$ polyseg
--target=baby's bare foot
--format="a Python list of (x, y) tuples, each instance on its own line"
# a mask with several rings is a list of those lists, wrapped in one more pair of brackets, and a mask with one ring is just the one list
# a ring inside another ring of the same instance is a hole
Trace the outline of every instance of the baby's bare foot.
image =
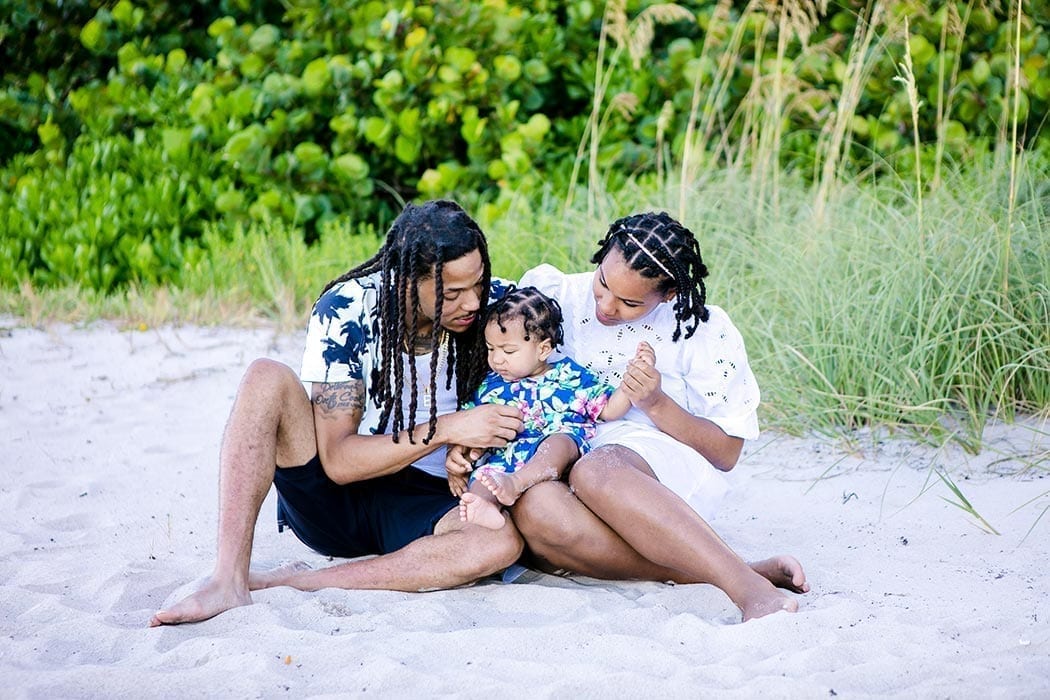
[(150, 627), (203, 621), (233, 608), (252, 604), (250, 593), (228, 582), (221, 582), (210, 577), (197, 591), (183, 599), (169, 609), (157, 611), (148, 622)]
[(493, 495), (503, 506), (511, 506), (517, 501), (521, 494), (521, 490), (511, 475), (501, 471), (489, 468), (481, 468), (479, 472), (477, 478)]
[(507, 520), (496, 505), (475, 494), (468, 492), (462, 495), (459, 508), (461, 521), (471, 523), (495, 530), (501, 529)]
[(797, 593), (805, 593), (809, 591), (810, 587), (801, 564), (795, 557), (788, 555), (781, 555), (750, 564), (751, 568), (765, 578), (776, 587), (785, 589)]

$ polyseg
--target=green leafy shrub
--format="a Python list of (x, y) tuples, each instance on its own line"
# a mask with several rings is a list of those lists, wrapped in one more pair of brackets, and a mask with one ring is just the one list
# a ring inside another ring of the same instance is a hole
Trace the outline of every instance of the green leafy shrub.
[[(688, 156), (692, 170), (678, 174), (687, 185), (711, 165), (750, 166), (757, 175), (781, 171), (820, 181), (823, 169), (852, 174), (906, 176), (918, 169), (918, 182), (937, 182), (941, 162), (962, 161), (1014, 138), (1008, 129), (1017, 114), (1017, 147), (1046, 148), (1041, 119), (1050, 111), (1048, 16), (1043, 0), (1024, 3), (1018, 47), (1013, 4), (903, 2), (886, 5), (848, 0), (827, 8), (824, 2), (773, 3), (683, 2), (676, 6), (650, 2), (408, 2), (293, 0), (170, 3), (160, 0), (49, 3), (0, 1), (0, 56), (7, 70), (0, 100), (0, 220), (13, 222), (0, 234), (0, 284), (81, 282), (103, 290), (145, 279), (178, 281), (186, 261), (209, 250), (201, 234), (210, 225), (220, 238), (257, 223), (284, 221), (314, 244), (329, 223), (363, 220), (384, 228), (407, 199), (450, 195), (475, 204), (487, 216), (513, 213), (518, 196), (537, 201), (552, 191), (571, 192), (588, 160), (587, 185), (616, 191), (632, 178), (662, 178)], [(914, 95), (899, 80), (907, 62)]]

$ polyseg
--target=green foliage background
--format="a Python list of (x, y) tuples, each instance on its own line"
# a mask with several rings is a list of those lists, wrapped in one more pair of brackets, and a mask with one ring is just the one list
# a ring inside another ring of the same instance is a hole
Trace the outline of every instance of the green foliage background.
[(476, 216), (489, 237), (495, 272), (510, 279), (541, 261), (583, 271), (596, 239), (614, 217), (646, 208), (669, 210), (697, 233), (712, 273), (708, 297), (729, 309), (744, 334), (763, 393), (763, 419), (790, 429), (835, 431), (873, 425), (904, 426), (978, 447), (988, 417), (1050, 410), (1050, 87), (1050, 6), (1045, 0), (922, 2), (911, 0), (720, 0), (666, 4), (643, 1), (580, 2), (192, 1), (0, 0), (0, 308), (33, 322), (49, 318), (131, 317), (138, 323), (235, 321), (260, 312), (296, 328), (322, 284), (370, 254), (404, 201), (451, 195)]
[[(180, 282), (182, 272), (207, 256), (206, 230), (228, 242), (237, 226), (280, 220), (298, 229), (310, 244), (328, 222), (362, 222), (383, 229), (408, 199), (452, 195), (478, 210), (484, 202), (504, 210), (511, 196), (539, 203), (548, 192), (572, 189), (578, 150), (589, 133), (605, 7), (599, 2), (361, 2), (221, 0), (217, 2), (0, 0), (0, 58), (4, 71), (0, 116), (0, 286), (76, 284), (106, 292), (131, 283)], [(608, 49), (603, 94), (616, 98), (602, 116), (594, 159), (611, 191), (631, 179), (661, 176), (661, 163), (681, 158), (691, 119), (714, 117), (718, 136), (703, 143), (715, 168), (748, 157), (748, 118), (763, 116), (762, 94), (773, 73), (788, 81), (790, 103), (779, 108), (775, 167), (813, 181), (819, 174), (821, 137), (840, 102), (856, 31), (884, 11), (853, 119), (844, 170), (876, 176), (971, 159), (991, 148), (1006, 130), (1015, 6), (990, 2), (797, 3), (682, 2), (688, 12), (654, 22), (648, 44)], [(1050, 111), (1048, 3), (1023, 2), (1020, 45), (1019, 146), (1044, 151), (1048, 136), (1041, 123)], [(909, 51), (919, 97), (927, 104), (915, 123), (922, 153), (917, 167), (909, 152), (914, 131), (906, 92), (896, 78)], [(629, 19), (666, 7), (649, 2), (612, 3)], [(698, 93), (704, 94), (703, 114), (691, 109)], [(942, 109), (950, 91), (951, 112)]]

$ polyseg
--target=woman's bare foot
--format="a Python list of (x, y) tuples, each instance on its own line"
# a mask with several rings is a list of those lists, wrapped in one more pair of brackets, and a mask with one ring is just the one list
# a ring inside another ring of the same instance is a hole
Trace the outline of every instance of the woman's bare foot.
[(511, 506), (517, 501), (522, 492), (512, 474), (494, 469), (482, 467), (478, 472), (477, 478), (493, 495), (503, 506)]
[(805, 593), (811, 590), (801, 564), (797, 559), (789, 555), (780, 555), (757, 562), (750, 563), (750, 567), (757, 573), (762, 576), (775, 586), (797, 593)]
[(468, 492), (462, 495), (459, 508), (461, 521), (476, 524), (490, 529), (497, 530), (502, 528), (507, 520), (496, 505), (475, 494)]
[(312, 569), (311, 565), (301, 561), (287, 563), (266, 571), (249, 571), (249, 590), (253, 591), (285, 585), (289, 576)]
[(209, 577), (197, 591), (166, 610), (159, 610), (150, 618), (149, 627), (204, 621), (233, 608), (252, 604), (252, 599), (249, 592), (227, 582), (218, 581)]
[(798, 601), (782, 593), (771, 585), (769, 581), (756, 577), (747, 590), (742, 592), (734, 601), (743, 613), (743, 622), (781, 611), (792, 612), (798, 612)]
[(744, 605), (740, 605), (744, 622), (778, 612), (784, 611), (793, 613), (798, 611), (798, 602), (794, 599), (775, 591), (771, 594), (748, 600)]

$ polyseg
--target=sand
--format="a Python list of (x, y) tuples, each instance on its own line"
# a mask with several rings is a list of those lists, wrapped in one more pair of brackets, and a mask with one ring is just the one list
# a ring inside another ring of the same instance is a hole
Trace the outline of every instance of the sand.
[[(281, 588), (255, 593), (255, 603), (195, 625), (149, 629), (150, 614), (209, 572), (215, 545), (217, 446), (241, 372), (250, 360), (264, 354), (298, 366), (301, 338), (272, 331), (179, 327), (126, 329), (110, 323), (25, 330), (17, 319), (0, 317), (0, 670), (5, 698), (420, 696), (503, 697), (1045, 698), (1050, 696), (1050, 521), (1050, 425), (1038, 416), (988, 428), (985, 451), (974, 457), (953, 446), (936, 449), (902, 437), (858, 436), (851, 445), (764, 432), (731, 474), (734, 490), (713, 525), (745, 559), (789, 551), (805, 564), (813, 591), (799, 597), (800, 610), (739, 624), (739, 613), (722, 593), (711, 586), (603, 581), (528, 573), (513, 583), (487, 581), (465, 589), (417, 594), (331, 590), (307, 593)], [(265, 568), (298, 558), (322, 566), (327, 560), (275, 528), (272, 490), (257, 526), (254, 565)], [(935, 472), (943, 469), (998, 535), (986, 532)]]

